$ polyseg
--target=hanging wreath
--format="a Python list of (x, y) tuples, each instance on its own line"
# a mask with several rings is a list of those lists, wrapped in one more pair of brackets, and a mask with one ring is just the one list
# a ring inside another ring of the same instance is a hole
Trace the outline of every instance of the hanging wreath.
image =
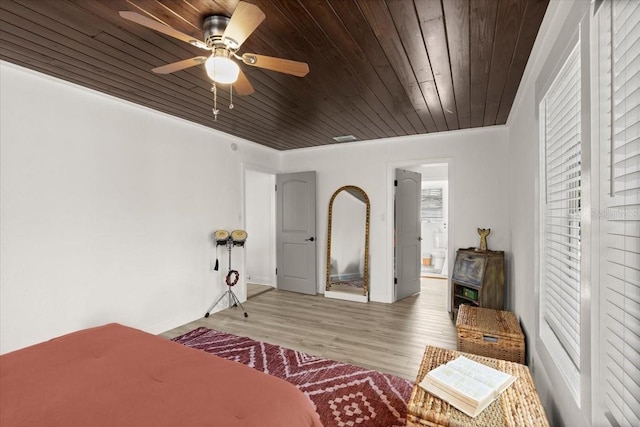
[[(226, 282), (227, 286), (231, 287), (237, 284), (237, 283), (239, 279), (239, 274), (237, 270), (230, 270), (227, 275), (226, 278)], [(232, 278), (233, 275), (233, 280)]]

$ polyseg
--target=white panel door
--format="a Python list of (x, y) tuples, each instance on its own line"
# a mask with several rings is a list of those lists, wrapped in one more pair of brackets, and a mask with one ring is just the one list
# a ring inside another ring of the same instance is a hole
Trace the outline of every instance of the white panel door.
[(394, 217), (395, 231), (395, 276), (396, 280), (395, 295), (397, 301), (420, 292), (421, 223), (420, 214), (421, 192), (421, 174), (396, 168), (395, 195), (395, 213)]
[(316, 175), (315, 171), (276, 175), (276, 229), (277, 289), (315, 295), (317, 293), (316, 242)]

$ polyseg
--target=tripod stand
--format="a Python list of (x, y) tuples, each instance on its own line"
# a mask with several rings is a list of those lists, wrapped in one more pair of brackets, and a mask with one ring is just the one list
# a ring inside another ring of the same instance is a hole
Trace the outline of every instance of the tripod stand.
[(237, 282), (239, 278), (239, 274), (237, 270), (231, 270), (231, 255), (234, 244), (234, 242), (231, 237), (226, 239), (226, 245), (228, 252), (228, 272), (225, 281), (226, 281), (227, 289), (209, 308), (205, 314), (205, 318), (209, 317), (210, 313), (221, 300), (228, 294), (229, 300), (229, 307), (234, 307), (239, 306), (242, 308), (245, 318), (249, 316), (238, 298), (232, 290), (232, 288)]

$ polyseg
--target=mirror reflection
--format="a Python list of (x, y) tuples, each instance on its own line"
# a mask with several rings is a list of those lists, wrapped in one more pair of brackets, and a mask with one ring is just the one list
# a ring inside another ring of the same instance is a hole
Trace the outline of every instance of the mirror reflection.
[[(328, 222), (327, 269), (326, 296), (338, 298), (342, 296), (334, 293), (364, 297), (368, 301), (368, 293), (369, 275), (368, 271), (369, 255), (369, 225), (370, 205), (368, 196), (361, 188), (349, 185), (342, 187), (335, 192), (330, 200)], [(362, 298), (355, 298), (355, 300), (362, 300)]]

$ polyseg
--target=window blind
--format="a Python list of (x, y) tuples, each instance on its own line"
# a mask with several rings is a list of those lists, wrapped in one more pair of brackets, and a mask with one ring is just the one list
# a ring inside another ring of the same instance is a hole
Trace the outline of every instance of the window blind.
[(640, 187), (640, 1), (615, 1), (603, 5), (598, 12), (599, 39), (598, 43), (600, 135), (600, 207), (593, 215), (600, 225), (600, 354), (599, 366), (605, 416), (613, 426), (640, 425)]
[(542, 317), (566, 352), (575, 366), (579, 371), (580, 361), (580, 264), (581, 156), (581, 82), (580, 51), (576, 45), (542, 100), (545, 173), (545, 194), (542, 261), (541, 265)]

